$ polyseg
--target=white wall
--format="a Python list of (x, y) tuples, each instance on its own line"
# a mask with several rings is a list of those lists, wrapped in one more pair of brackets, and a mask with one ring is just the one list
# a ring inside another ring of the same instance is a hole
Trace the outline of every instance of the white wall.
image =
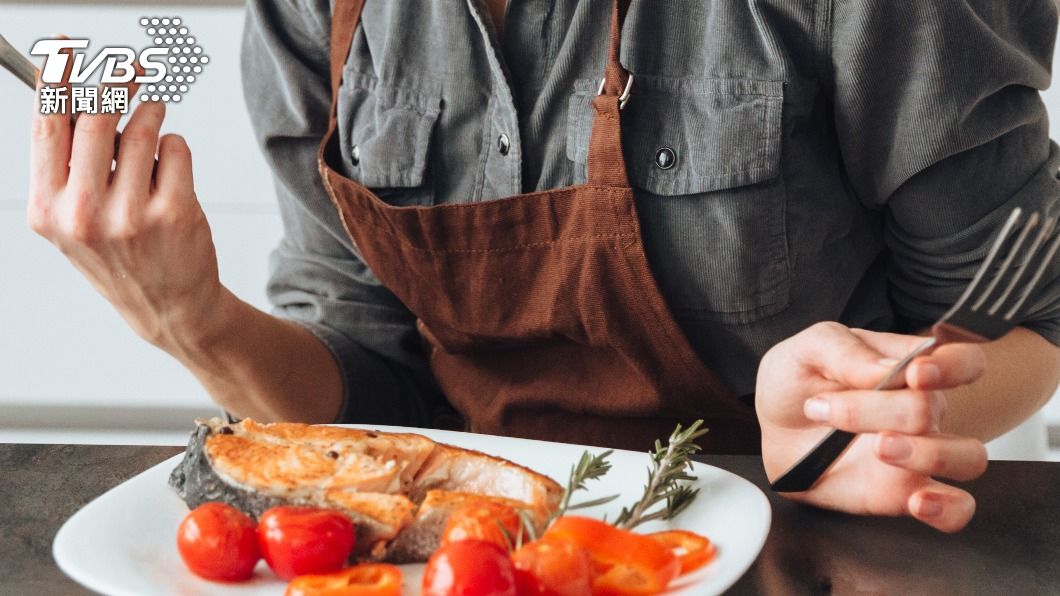
[[(24, 222), (29, 117), (33, 94), (5, 73), (0, 73), (0, 296), (0, 441), (29, 437), (39, 440), (73, 440), (74, 435), (40, 435), (40, 427), (97, 428), (184, 429), (192, 413), (209, 413), (214, 409), (207, 395), (189, 374), (164, 354), (141, 342), (52, 246), (29, 231)], [(35, 39), (60, 33), (104, 43), (142, 44), (143, 33), (137, 23), (141, 16), (181, 16), (213, 61), (183, 102), (170, 108), (165, 130), (185, 134), (195, 155), (196, 189), (214, 230), (223, 282), (252, 303), (265, 308), (266, 255), (280, 237), (280, 226), (267, 169), (253, 141), (239, 86), (238, 50), (242, 19), (242, 7), (147, 5), (142, 7), (116, 6), (0, 4), (0, 30), (16, 47), (27, 51)], [(1053, 138), (1060, 138), (1060, 89), (1045, 94), (1051, 113), (1059, 115), (1053, 125)], [(151, 409), (130, 423), (129, 412), (104, 407)], [(1060, 399), (1049, 406), (1049, 417), (1060, 424)], [(62, 416), (65, 408), (78, 407), (77, 420)], [(129, 440), (164, 440), (141, 432)]]
[[(194, 379), (169, 357), (141, 341), (50, 244), (28, 231), (24, 217), (28, 166), (27, 149), (33, 92), (5, 72), (0, 73), (0, 217), (0, 427), (37, 425), (23, 405), (50, 406), (126, 406), (213, 411), (212, 403)], [(214, 232), (223, 281), (250, 302), (265, 307), (264, 286), (267, 253), (280, 237), (280, 226), (267, 167), (254, 143), (239, 84), (238, 47), (242, 21), (242, 7), (164, 6), (126, 7), (10, 5), (0, 5), (0, 30), (15, 47), (28, 51), (35, 39), (59, 33), (92, 39), (93, 45), (126, 43), (135, 47), (147, 45), (138, 21), (141, 16), (180, 16), (212, 60), (181, 104), (171, 105), (164, 131), (184, 134), (193, 150), (196, 188)], [(185, 419), (173, 424), (188, 425)]]

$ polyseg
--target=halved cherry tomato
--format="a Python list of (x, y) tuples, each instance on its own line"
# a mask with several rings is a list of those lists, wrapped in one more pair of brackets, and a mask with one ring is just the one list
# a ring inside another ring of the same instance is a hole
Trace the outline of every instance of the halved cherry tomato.
[(471, 539), (492, 542), (508, 551), (520, 528), (520, 521), (517, 511), (511, 506), (496, 502), (472, 500), (454, 510), (449, 516), (441, 538), (442, 545), (455, 541)]
[(681, 575), (690, 572), (702, 567), (714, 559), (716, 555), (716, 549), (709, 539), (689, 531), (681, 530), (671, 530), (647, 535), (665, 547), (671, 549), (678, 558), (681, 565)]
[(332, 574), (299, 576), (290, 582), (285, 592), (285, 596), (400, 596), (402, 581), (401, 571), (397, 566), (386, 564), (360, 564)]
[(506, 550), (491, 542), (476, 540), (457, 540), (441, 546), (429, 559), (423, 577), (421, 596), (517, 596), (513, 566)]
[(511, 557), (515, 570), (515, 577), (519, 596), (590, 596), (592, 592), (593, 566), (588, 551), (571, 541), (548, 538), (544, 538), (525, 544), (512, 553)]
[(331, 573), (344, 567), (355, 543), (354, 527), (348, 517), (338, 511), (311, 507), (292, 507), (282, 506), (266, 510), (259, 519), (258, 534), (261, 551), (267, 563), (279, 577), (289, 580), (299, 575)]
[(660, 593), (680, 573), (680, 563), (674, 553), (651, 538), (629, 531), (619, 529), (603, 521), (577, 516), (565, 516), (556, 520), (545, 534), (545, 537), (571, 541), (586, 549), (600, 573), (594, 580), (594, 594), (635, 595)]
[(242, 581), (250, 578), (260, 556), (254, 521), (234, 507), (220, 502), (210, 502), (200, 505), (187, 515), (178, 528), (177, 541), (178, 550), (186, 566), (195, 574), (208, 580), (228, 582)]

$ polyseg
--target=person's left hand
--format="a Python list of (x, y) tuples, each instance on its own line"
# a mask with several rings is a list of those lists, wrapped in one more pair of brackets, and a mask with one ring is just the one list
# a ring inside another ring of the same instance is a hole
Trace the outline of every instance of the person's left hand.
[(850, 329), (837, 323), (820, 323), (775, 346), (762, 360), (757, 380), (756, 407), (762, 430), (763, 461), (770, 480), (774, 480), (816, 445), (830, 427), (862, 434), (808, 492), (784, 494), (793, 500), (856, 514), (897, 516), (906, 514), (944, 532), (957, 532), (969, 522), (975, 511), (975, 499), (964, 490), (936, 481), (936, 477), (961, 481), (975, 479), (986, 470), (987, 456), (984, 445), (974, 438), (940, 433), (939, 426), (947, 404), (942, 391), (970, 383), (982, 376), (986, 366), (984, 350), (973, 344), (949, 344), (936, 349), (931, 355), (918, 358), (905, 370), (904, 387), (881, 391), (871, 391), (898, 360), (910, 352), (926, 338)]

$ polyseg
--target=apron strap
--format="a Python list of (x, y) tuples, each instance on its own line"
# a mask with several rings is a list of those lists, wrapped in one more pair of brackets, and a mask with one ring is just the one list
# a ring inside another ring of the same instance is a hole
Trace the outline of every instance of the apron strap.
[[(620, 63), (620, 47), (621, 31), (631, 0), (614, 0), (610, 28), (610, 37), (607, 62), (600, 94), (592, 100), (596, 111), (590, 139), (587, 164), (589, 184), (600, 186), (629, 187), (622, 147), (620, 112), (627, 98), (632, 76)], [(344, 65), (351, 49), (354, 34), (359, 23), (365, 0), (335, 0), (332, 16), (330, 50), (331, 107), (330, 106), (328, 138), (335, 132), (337, 119), (337, 101)]]
[(620, 63), (620, 45), (622, 28), (631, 0), (615, 0), (612, 12), (608, 57), (600, 92), (592, 101), (596, 112), (590, 137), (587, 164), (587, 178), (589, 184), (599, 186), (628, 187), (629, 183), (623, 154), (621, 130), (621, 110), (628, 99), (633, 77)]

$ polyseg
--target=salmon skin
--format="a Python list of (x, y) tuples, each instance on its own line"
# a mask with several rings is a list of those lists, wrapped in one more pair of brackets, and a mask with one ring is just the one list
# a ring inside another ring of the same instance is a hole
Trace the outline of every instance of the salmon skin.
[(260, 424), (248, 419), (231, 425), (218, 418), (198, 422), (182, 461), (171, 473), (169, 483), (191, 509), (211, 500), (228, 503), (256, 519), (268, 508), (283, 505), (304, 505), (336, 509), (347, 515), (356, 527), (357, 539), (352, 561), (381, 560), (398, 563), (425, 561), (437, 547), (447, 514), (459, 504), (476, 499), (506, 502), (529, 513), (539, 530), (558, 505), (563, 489), (552, 479), (497, 457), (440, 443), (421, 435), (288, 423)]

